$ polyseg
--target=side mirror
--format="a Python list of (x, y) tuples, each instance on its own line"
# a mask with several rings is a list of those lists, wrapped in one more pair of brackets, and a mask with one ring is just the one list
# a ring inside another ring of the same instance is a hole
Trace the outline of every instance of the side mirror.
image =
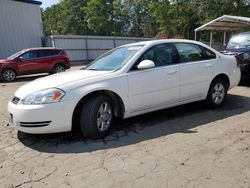
[(18, 61), (23, 61), (23, 57), (21, 55), (19, 58), (18, 56)]
[(138, 66), (137, 65), (138, 70), (149, 69), (155, 67), (155, 63), (153, 61), (149, 60), (144, 60), (140, 62)]

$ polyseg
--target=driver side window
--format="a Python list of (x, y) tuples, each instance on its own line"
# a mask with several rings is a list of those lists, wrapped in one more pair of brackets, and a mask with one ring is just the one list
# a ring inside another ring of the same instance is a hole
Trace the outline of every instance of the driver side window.
[(23, 60), (27, 60), (37, 58), (37, 51), (30, 51), (28, 52), (27, 52), (19, 57), (23, 58), (21, 59)]
[(141, 61), (146, 60), (150, 60), (154, 62), (155, 63), (155, 67), (165, 66), (173, 64), (177, 62), (177, 58), (175, 49), (174, 48), (173, 44), (169, 43), (167, 44), (160, 44), (153, 47), (152, 47), (143, 54), (137, 61), (134, 65), (132, 69), (133, 70), (137, 70), (137, 66)]

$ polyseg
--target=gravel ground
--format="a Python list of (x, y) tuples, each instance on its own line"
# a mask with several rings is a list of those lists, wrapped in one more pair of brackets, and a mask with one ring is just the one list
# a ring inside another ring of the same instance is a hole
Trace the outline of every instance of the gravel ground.
[(156, 188), (169, 187), (202, 187), (213, 188), (233, 187), (237, 188), (241, 187), (250, 188), (250, 91), (249, 84), (244, 84), (235, 88), (229, 92), (228, 99), (224, 107), (216, 110), (207, 109), (203, 103), (195, 103), (151, 113), (122, 121), (117, 124), (109, 136), (102, 140), (93, 140), (83, 139), (81, 134), (71, 133), (44, 135), (31, 135), (18, 132), (6, 126), (7, 122), (7, 103), (12, 97), (15, 90), (29, 81), (42, 76), (38, 75), (30, 78), (24, 77), (20, 78), (14, 83), (0, 83), (0, 187), (91, 187), (152, 187)]

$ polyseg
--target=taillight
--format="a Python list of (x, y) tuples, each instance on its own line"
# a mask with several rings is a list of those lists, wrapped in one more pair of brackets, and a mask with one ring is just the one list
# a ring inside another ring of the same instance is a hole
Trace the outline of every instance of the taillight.
[(240, 61), (237, 57), (236, 60), (237, 67), (240, 67)]

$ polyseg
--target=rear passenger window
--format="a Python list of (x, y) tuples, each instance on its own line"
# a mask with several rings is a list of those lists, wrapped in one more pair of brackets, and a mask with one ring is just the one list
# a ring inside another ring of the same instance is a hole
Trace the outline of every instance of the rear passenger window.
[(45, 57), (57, 55), (60, 53), (60, 50), (40, 50), (39, 53), (39, 57)]
[(202, 55), (203, 59), (202, 57), (203, 60), (214, 59), (216, 58), (216, 54), (210, 50), (204, 47), (201, 47), (202, 51)]
[(176, 43), (176, 47), (179, 54), (180, 62), (187, 62), (200, 61), (205, 60), (214, 59), (216, 58), (216, 54), (210, 50), (204, 47), (198, 45), (186, 43)]

